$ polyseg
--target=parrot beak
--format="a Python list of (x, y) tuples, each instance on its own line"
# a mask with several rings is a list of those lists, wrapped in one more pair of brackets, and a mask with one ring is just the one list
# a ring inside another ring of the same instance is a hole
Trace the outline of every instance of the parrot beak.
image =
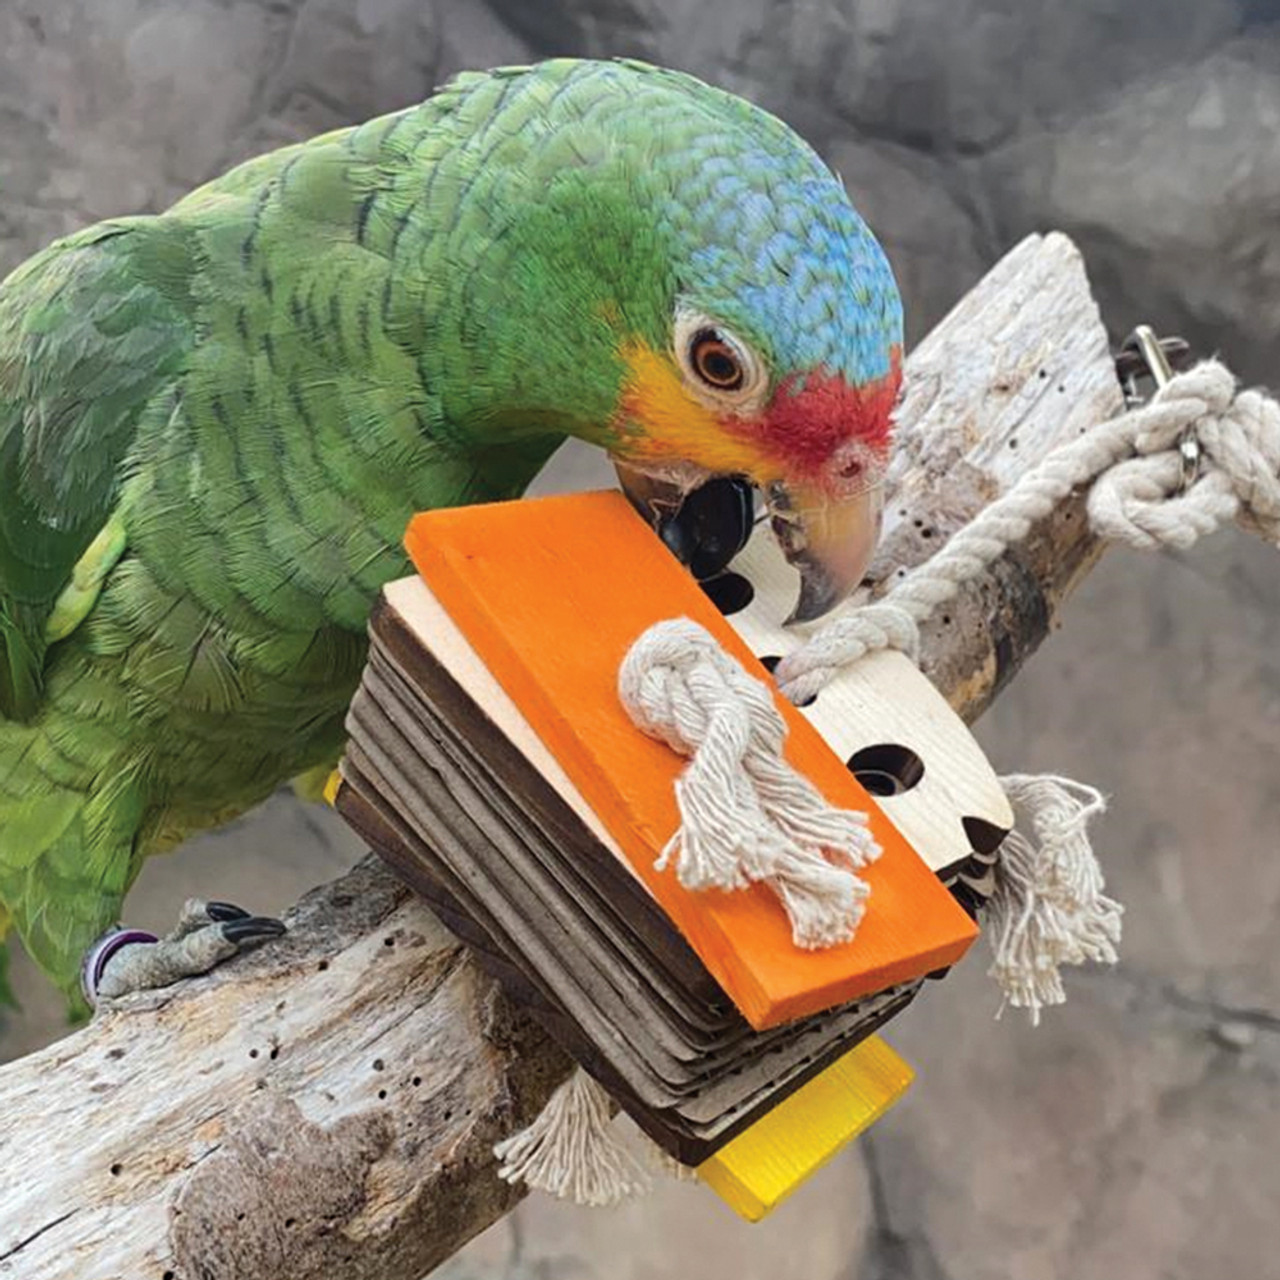
[(641, 516), (653, 527), (669, 550), (702, 582), (722, 572), (749, 540), (755, 517), (754, 488), (742, 477), (719, 475), (690, 463), (666, 464), (651, 468), (615, 460), (614, 466), (623, 491)]
[(878, 543), (883, 513), (883, 487), (878, 484), (836, 498), (775, 483), (767, 488), (765, 498), (771, 519), (771, 526), (788, 562), (799, 571), (801, 582), (799, 599), (785, 625), (814, 621), (830, 612), (859, 585)]
[[(833, 497), (818, 488), (792, 487), (777, 481), (769, 485), (764, 494), (773, 532), (788, 562), (800, 572), (800, 596), (787, 624), (812, 621), (826, 614), (847, 597), (860, 582), (879, 538), (884, 490), (878, 483)], [(754, 521), (754, 490), (746, 478), (718, 475), (692, 464), (680, 463), (651, 467), (614, 461), (623, 491), (669, 549), (702, 581), (723, 571), (749, 540)]]

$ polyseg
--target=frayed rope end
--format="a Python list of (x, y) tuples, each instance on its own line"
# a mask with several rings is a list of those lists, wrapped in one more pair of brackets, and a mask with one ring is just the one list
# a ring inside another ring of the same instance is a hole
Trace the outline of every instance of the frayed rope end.
[(499, 1161), (498, 1176), (510, 1183), (519, 1183), (584, 1206), (605, 1207), (648, 1192), (653, 1184), (647, 1172), (613, 1132), (611, 1103), (607, 1092), (580, 1067), (553, 1094), (536, 1119), (524, 1129), (495, 1145), (494, 1154)]
[(998, 983), (1008, 1004), (1029, 1010), (1033, 1025), (1038, 1025), (1042, 1008), (1065, 1002), (1060, 966), (1093, 962), (1115, 964), (1121, 933), (1122, 906), (1104, 893), (1104, 879), (1086, 829), (1089, 819), (1105, 810), (1105, 798), (1095, 788), (1056, 776), (1011, 775), (1000, 780), (1013, 806), (1030, 826), (1033, 839), (1016, 829), (1006, 839), (996, 867), (996, 888), (985, 909), (993, 960), (989, 973)]

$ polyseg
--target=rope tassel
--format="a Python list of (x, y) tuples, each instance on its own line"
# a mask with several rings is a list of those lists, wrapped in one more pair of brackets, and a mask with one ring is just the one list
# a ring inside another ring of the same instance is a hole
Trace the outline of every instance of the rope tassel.
[(652, 1185), (648, 1174), (612, 1131), (612, 1105), (604, 1088), (579, 1067), (553, 1094), (532, 1124), (493, 1147), (500, 1164), (498, 1174), (506, 1182), (523, 1184), (584, 1206), (603, 1207), (649, 1191)]
[(1042, 1007), (1065, 1002), (1060, 966), (1087, 962), (1116, 963), (1123, 907), (1104, 893), (1104, 880), (1086, 830), (1089, 819), (1105, 810), (1105, 798), (1095, 788), (1053, 775), (1013, 775), (1000, 779), (1012, 804), (1029, 821), (1035, 842), (1017, 829), (1006, 838), (996, 868), (996, 888), (986, 908), (986, 929), (994, 955), (990, 972), (1013, 1007), (1030, 1009), (1033, 1024), (1038, 1024)]
[(863, 913), (870, 888), (854, 872), (880, 855), (864, 814), (835, 808), (783, 756), (786, 725), (766, 684), (750, 676), (702, 627), (684, 618), (656, 623), (634, 643), (619, 672), (619, 695), (637, 726), (692, 761), (675, 786), (681, 824), (657, 861), (659, 871), (674, 862), (680, 885), (693, 890), (736, 890), (756, 881), (770, 884), (788, 913), (796, 945), (813, 950), (851, 940)]

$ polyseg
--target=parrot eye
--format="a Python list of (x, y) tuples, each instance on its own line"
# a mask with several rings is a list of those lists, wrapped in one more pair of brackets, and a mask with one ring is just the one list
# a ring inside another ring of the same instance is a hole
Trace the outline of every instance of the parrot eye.
[(727, 401), (737, 411), (750, 411), (765, 389), (768, 378), (763, 363), (747, 344), (706, 315), (682, 309), (677, 312), (675, 327), (675, 352), (691, 389), (722, 408)]
[(745, 372), (735, 351), (716, 330), (708, 328), (700, 331), (695, 335), (690, 345), (690, 362), (697, 375), (714, 390), (731, 391), (740, 389), (745, 379)]

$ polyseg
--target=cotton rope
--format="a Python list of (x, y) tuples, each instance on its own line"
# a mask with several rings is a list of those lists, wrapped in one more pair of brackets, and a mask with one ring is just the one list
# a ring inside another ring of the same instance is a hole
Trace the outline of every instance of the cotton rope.
[(749, 675), (702, 626), (683, 618), (658, 623), (638, 638), (619, 671), (619, 695), (639, 728), (692, 760), (675, 787), (681, 825), (657, 861), (659, 871), (674, 862), (678, 880), (685, 888), (733, 890), (762, 881), (777, 894), (790, 920), (796, 945), (810, 950), (851, 940), (862, 916), (869, 887), (854, 873), (881, 854), (868, 826), (867, 814), (833, 808), (783, 756), (786, 726), (767, 684)]
[[(868, 653), (887, 648), (918, 651), (918, 625), (1027, 533), (1074, 489), (1094, 481), (1087, 504), (1091, 526), (1102, 538), (1145, 549), (1162, 545), (1185, 548), (1234, 517), (1273, 543), (1280, 539), (1280, 404), (1256, 390), (1235, 394), (1235, 379), (1222, 364), (1210, 360), (1174, 377), (1148, 403), (1105, 422), (1054, 451), (952, 537), (939, 552), (901, 578), (883, 600), (837, 616), (779, 664), (775, 674), (785, 696), (798, 704), (817, 694), (838, 671)], [(1193, 484), (1180, 493), (1183, 463), (1178, 444), (1188, 431), (1193, 432), (1202, 450), (1201, 472)]]
[[(1088, 516), (1096, 535), (1132, 546), (1185, 548), (1230, 520), (1280, 544), (1280, 404), (1258, 390), (1237, 391), (1234, 376), (1212, 359), (1173, 377), (1149, 401), (1058, 447), (923, 563), (902, 577), (882, 600), (839, 614), (777, 665), (779, 689), (795, 704), (807, 702), (844, 668), (871, 652), (892, 648), (918, 656), (920, 626), (1078, 487), (1089, 485)], [(782, 759), (783, 728), (766, 688), (686, 618), (657, 624), (638, 639), (620, 669), (620, 694), (638, 726), (691, 759), (676, 788), (682, 824), (661, 859), (687, 887), (733, 888), (759, 879), (771, 884), (789, 910), (797, 940), (808, 947), (843, 940), (856, 925), (868, 893), (853, 871), (876, 855), (862, 815), (832, 809)], [(1087, 836), (1087, 821), (1106, 807), (1101, 792), (1061, 777), (1016, 775), (1000, 779), (1022, 823), (1003, 844), (985, 920), (995, 956), (991, 971), (1009, 1002), (1038, 1020), (1042, 1006), (1063, 1002), (1060, 965), (1115, 961), (1122, 908), (1105, 894), (1102, 873)], [(608, 1094), (579, 1069), (530, 1129), (498, 1146), (503, 1176), (594, 1203), (611, 1202), (643, 1186), (607, 1132)], [(1200, 447), (1199, 473), (1186, 485), (1181, 444), (1190, 433)]]
[(510, 1183), (519, 1183), (586, 1206), (603, 1207), (648, 1191), (652, 1182), (644, 1169), (610, 1129), (614, 1106), (606, 1091), (579, 1067), (554, 1093), (532, 1124), (496, 1145), (493, 1152), (499, 1161), (499, 1177)]

